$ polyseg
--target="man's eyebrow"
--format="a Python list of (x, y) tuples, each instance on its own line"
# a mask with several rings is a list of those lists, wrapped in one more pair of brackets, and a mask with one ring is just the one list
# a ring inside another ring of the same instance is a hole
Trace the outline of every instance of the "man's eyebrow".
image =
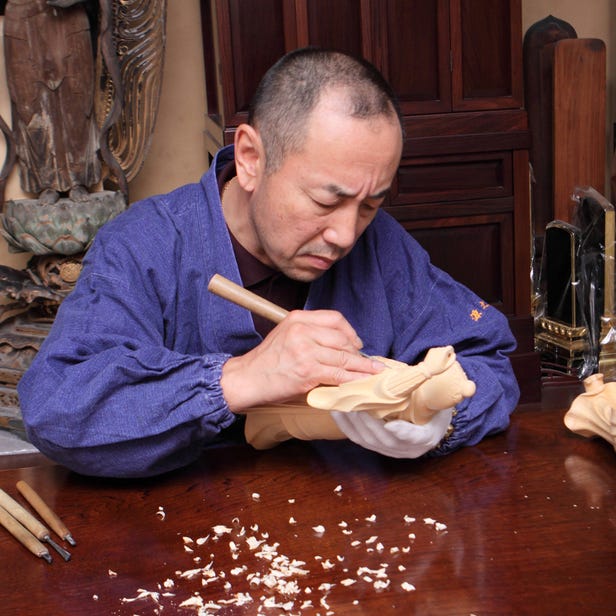
[[(330, 184), (324, 187), (327, 191), (339, 197), (346, 198), (352, 198), (356, 196), (356, 193), (352, 193), (335, 184)], [(368, 199), (379, 199), (384, 198), (391, 189), (391, 185), (378, 193), (365, 197)]]

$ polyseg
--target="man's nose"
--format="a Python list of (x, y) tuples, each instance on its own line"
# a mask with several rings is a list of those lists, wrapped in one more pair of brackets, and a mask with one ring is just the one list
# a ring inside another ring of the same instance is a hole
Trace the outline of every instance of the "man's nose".
[(340, 206), (328, 216), (327, 226), (323, 233), (324, 240), (328, 243), (342, 249), (347, 249), (353, 246), (359, 234), (359, 205), (351, 202)]

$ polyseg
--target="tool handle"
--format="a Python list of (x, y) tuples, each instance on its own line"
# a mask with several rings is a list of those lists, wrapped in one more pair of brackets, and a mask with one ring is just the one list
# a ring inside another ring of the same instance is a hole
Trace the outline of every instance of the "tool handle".
[(4, 491), (0, 489), (0, 505), (25, 527), (36, 537), (42, 540), (49, 535), (48, 529), (28, 511)]
[(22, 495), (60, 538), (64, 539), (71, 533), (68, 529), (57, 515), (43, 500), (34, 490), (30, 485), (23, 480), (19, 480), (16, 485), (17, 489)]
[(275, 323), (282, 321), (287, 316), (288, 311), (242, 287), (218, 274), (215, 274), (210, 280), (208, 286), (208, 290), (217, 295), (249, 310), (254, 313)]
[(0, 506), (0, 524), (5, 528), (24, 546), (35, 555), (39, 557), (49, 557), (49, 552), (45, 546), (31, 533), (11, 515), (9, 511)]

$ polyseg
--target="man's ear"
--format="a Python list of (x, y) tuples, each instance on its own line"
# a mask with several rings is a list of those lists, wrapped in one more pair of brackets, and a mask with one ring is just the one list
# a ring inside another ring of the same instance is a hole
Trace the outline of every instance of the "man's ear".
[(237, 128), (234, 136), (235, 154), (236, 173), (240, 186), (245, 190), (249, 192), (254, 191), (263, 172), (265, 167), (265, 155), (262, 141), (258, 132), (255, 128), (247, 124), (240, 124)]

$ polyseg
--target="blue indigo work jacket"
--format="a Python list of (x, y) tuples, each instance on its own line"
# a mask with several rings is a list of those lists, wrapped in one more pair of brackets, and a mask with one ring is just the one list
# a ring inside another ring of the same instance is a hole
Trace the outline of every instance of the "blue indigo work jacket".
[[(232, 147), (221, 150), (201, 181), (136, 203), (100, 229), (86, 257), (76, 289), (62, 302), (51, 331), (17, 387), (28, 437), (47, 456), (82, 474), (109, 476), (149, 476), (179, 467), (197, 458), (203, 448), (238, 419), (227, 407), (220, 385), (221, 367), (229, 357), (243, 354), (261, 341), (248, 311), (210, 293), (206, 284), (215, 273), (242, 284), (221, 207), (216, 173), (234, 156)], [(478, 388), (475, 395), (458, 406), (453, 433), (434, 453), (439, 454), (479, 442), (484, 436), (505, 429), (520, 393), (507, 356), (515, 347), (505, 316), (430, 263), (426, 253), (393, 218), (381, 210), (350, 253), (311, 285), (305, 309), (329, 308), (341, 311), (363, 339), (365, 352), (415, 364), (431, 346), (453, 345), (463, 369)]]

